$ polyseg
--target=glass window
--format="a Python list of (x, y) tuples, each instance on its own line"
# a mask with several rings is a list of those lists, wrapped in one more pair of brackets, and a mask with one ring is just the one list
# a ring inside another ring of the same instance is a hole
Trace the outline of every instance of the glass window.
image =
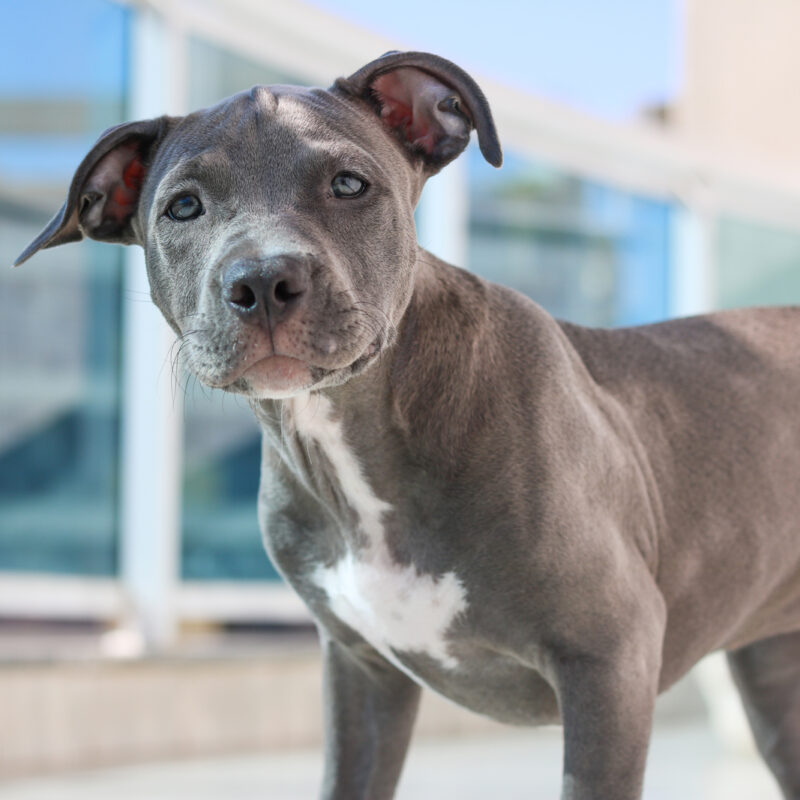
[[(182, 576), (188, 579), (278, 579), (264, 551), (258, 527), (256, 508), (260, 466), (260, 434), (251, 410), (244, 399), (200, 386), (193, 379), (186, 383), (185, 420), (185, 445), (181, 552)], [(292, 77), (199, 40), (191, 40), (189, 48), (190, 108), (205, 107), (256, 84), (297, 83)]]
[[(0, 270), (0, 569), (110, 575), (116, 570), (116, 507), (117, 497), (119, 341), (121, 256), (119, 248), (92, 242), (46, 250), (19, 270)], [(73, 172), (98, 135), (124, 117), (128, 11), (119, 5), (99, 0), (70, 4), (54, 0), (31, 0), (5, 6), (0, 34), (0, 264), (7, 267), (44, 226), (63, 201)], [(31, 58), (31, 53), (48, 53), (47, 60)]]
[(512, 287), (529, 296), (555, 316), (582, 324), (603, 326), (636, 324), (663, 319), (668, 311), (669, 205), (567, 174), (559, 169), (507, 152), (502, 170), (496, 170), (485, 163), (476, 147), (468, 151), (470, 215), (469, 268), (490, 280)]
[(285, 72), (245, 58), (230, 51), (200, 39), (192, 38), (189, 41), (189, 109), (193, 110), (212, 105), (229, 96), (248, 89), (255, 85), (286, 84), (303, 83)]
[(731, 218), (721, 218), (717, 230), (718, 288), (718, 301), (721, 308), (729, 308), (746, 306), (800, 303), (800, 232), (777, 229), (760, 224)]

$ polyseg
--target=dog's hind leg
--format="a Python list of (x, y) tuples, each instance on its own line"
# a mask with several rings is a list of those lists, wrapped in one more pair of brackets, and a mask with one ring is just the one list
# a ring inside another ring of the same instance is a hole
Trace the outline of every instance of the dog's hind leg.
[(759, 750), (775, 776), (787, 800), (800, 800), (800, 631), (762, 640), (728, 653), (730, 668), (742, 698)]

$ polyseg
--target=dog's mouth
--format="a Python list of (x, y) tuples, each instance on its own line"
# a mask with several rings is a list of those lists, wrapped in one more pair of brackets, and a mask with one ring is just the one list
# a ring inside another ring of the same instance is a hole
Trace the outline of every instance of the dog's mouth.
[(381, 337), (377, 336), (351, 363), (341, 367), (329, 368), (311, 363), (301, 357), (284, 354), (271, 353), (241, 366), (224, 380), (216, 381), (215, 386), (224, 390), (248, 395), (262, 399), (279, 399), (289, 397), (314, 388), (341, 383), (360, 373), (378, 358), (383, 348)]

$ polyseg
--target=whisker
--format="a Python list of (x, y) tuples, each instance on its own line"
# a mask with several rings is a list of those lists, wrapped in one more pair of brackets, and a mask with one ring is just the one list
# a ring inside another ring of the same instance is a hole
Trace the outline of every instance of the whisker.
[[(181, 382), (180, 377), (180, 365), (181, 359), (184, 349), (189, 343), (189, 338), (194, 335), (206, 333), (206, 329), (195, 329), (184, 332), (173, 341), (166, 355), (160, 371), (158, 375), (162, 374), (168, 360), (170, 363), (171, 383), (173, 391), (173, 403), (175, 402)], [(183, 389), (184, 396), (187, 388), (185, 383)]]

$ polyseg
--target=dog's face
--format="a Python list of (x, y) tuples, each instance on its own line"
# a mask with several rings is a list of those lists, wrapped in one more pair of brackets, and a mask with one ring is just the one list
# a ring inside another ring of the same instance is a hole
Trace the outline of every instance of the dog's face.
[(153, 299), (182, 338), (186, 365), (204, 383), (261, 397), (282, 397), (310, 387), (342, 382), (365, 368), (388, 342), (410, 298), (416, 250), (413, 211), (421, 181), (404, 154), (365, 111), (331, 93), (287, 87), (260, 87), (227, 100), (210, 111), (192, 114), (176, 123), (156, 153), (144, 191), (147, 201), (145, 248)]
[(447, 61), (423, 54), (389, 54), (327, 90), (283, 86), (259, 87), (182, 118), (167, 117), (119, 126), (103, 135), (77, 171), (64, 209), (19, 259), (20, 264), (40, 248), (88, 237), (144, 246), (153, 300), (180, 337), (186, 365), (203, 383), (260, 398), (279, 398), (345, 381), (367, 368), (388, 345), (412, 295), (417, 250), (413, 211), (424, 181), (465, 148), (471, 128), (477, 124), (482, 148), (491, 162), (499, 165), (500, 153), (486, 100), (468, 76)]

